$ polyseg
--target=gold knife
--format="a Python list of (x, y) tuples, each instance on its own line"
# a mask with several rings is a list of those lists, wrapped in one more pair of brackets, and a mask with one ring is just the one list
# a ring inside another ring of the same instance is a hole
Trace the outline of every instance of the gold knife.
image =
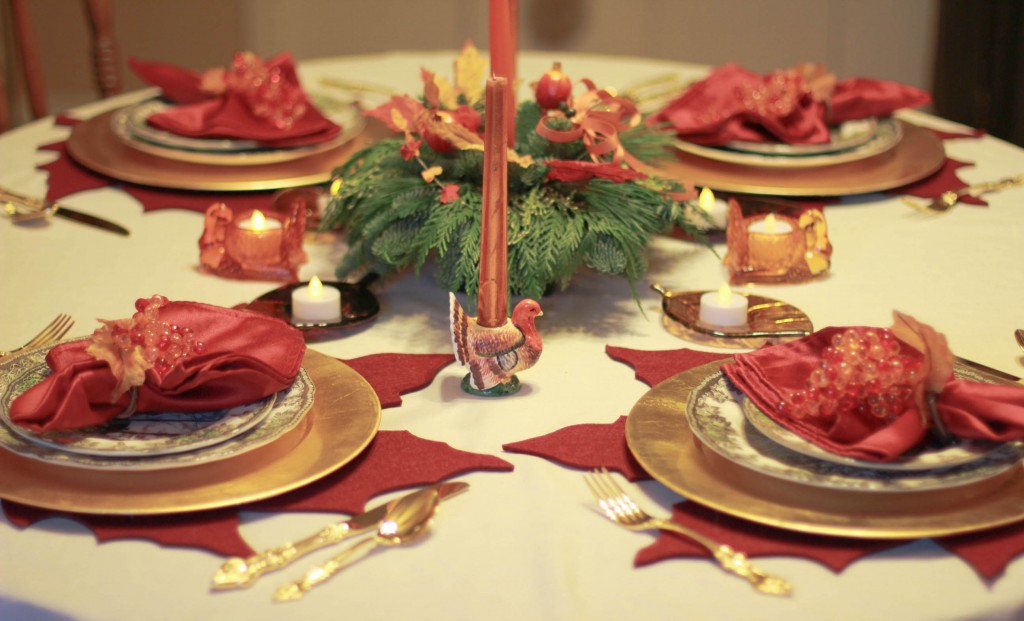
[(19, 212), (9, 213), (15, 222), (23, 220), (34, 219), (40, 214), (47, 216), (58, 216), (81, 223), (97, 227), (110, 232), (129, 237), (130, 232), (125, 228), (117, 224), (96, 216), (78, 211), (67, 207), (62, 204), (52, 201), (31, 197), (14, 192), (5, 188), (0, 188), (0, 200), (31, 208), (32, 212)]
[[(248, 587), (264, 574), (287, 566), (299, 558), (313, 551), (342, 541), (350, 537), (373, 530), (385, 516), (389, 508), (400, 499), (396, 499), (388, 503), (382, 504), (362, 514), (345, 521), (332, 524), (304, 539), (265, 550), (247, 558), (233, 557), (224, 562), (213, 578), (212, 589), (223, 590)], [(426, 489), (436, 489), (441, 501), (468, 489), (469, 484), (461, 481), (441, 483), (416, 490), (406, 496), (419, 493)]]

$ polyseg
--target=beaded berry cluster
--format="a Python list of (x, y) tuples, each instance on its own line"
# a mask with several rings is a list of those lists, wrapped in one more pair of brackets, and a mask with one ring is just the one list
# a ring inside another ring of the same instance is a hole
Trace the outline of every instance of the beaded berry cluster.
[(834, 335), (830, 346), (823, 350), (819, 366), (810, 373), (804, 390), (791, 392), (779, 406), (779, 413), (796, 418), (808, 418), (829, 421), (848, 415), (866, 416), (888, 421), (905, 411), (913, 397), (915, 385), (920, 377), (922, 362), (920, 357), (901, 354), (901, 343), (887, 329), (848, 329)]
[(139, 299), (136, 303), (136, 313), (130, 318), (113, 321), (100, 319), (103, 326), (94, 331), (86, 351), (98, 359), (107, 362), (118, 383), (111, 396), (112, 403), (129, 390), (145, 383), (147, 369), (155, 369), (159, 374), (164, 375), (192, 355), (202, 353), (205, 349), (204, 345), (189, 328), (169, 324), (159, 318), (159, 310), (168, 304), (167, 297), (156, 295), (146, 299)]

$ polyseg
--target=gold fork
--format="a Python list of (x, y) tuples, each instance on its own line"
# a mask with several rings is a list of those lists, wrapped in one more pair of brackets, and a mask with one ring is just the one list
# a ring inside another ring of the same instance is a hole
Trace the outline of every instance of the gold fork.
[(74, 321), (69, 315), (61, 313), (55, 319), (24, 345), (18, 348), (8, 351), (4, 351), (0, 350), (0, 357), (4, 357), (26, 349), (51, 344), (61, 339), (70, 329), (73, 325)]
[(792, 593), (792, 586), (786, 579), (767, 574), (753, 566), (744, 554), (688, 528), (670, 521), (653, 517), (640, 508), (621, 488), (606, 468), (600, 468), (584, 475), (586, 483), (606, 516), (613, 522), (630, 530), (638, 531), (655, 529), (672, 531), (683, 535), (699, 544), (711, 552), (721, 568), (746, 580), (760, 592), (773, 595), (788, 596)]

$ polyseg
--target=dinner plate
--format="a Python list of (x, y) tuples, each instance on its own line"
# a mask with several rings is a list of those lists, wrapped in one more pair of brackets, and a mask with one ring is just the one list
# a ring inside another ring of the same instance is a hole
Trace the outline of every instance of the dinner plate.
[(880, 492), (905, 492), (949, 489), (974, 483), (997, 476), (1016, 465), (1022, 456), (1015, 444), (1005, 444), (999, 449), (960, 465), (928, 470), (898, 470), (851, 465), (833, 460), (823, 460), (804, 452), (795, 451), (763, 434), (747, 420), (743, 410), (745, 395), (733, 386), (721, 371), (715, 371), (702, 380), (692, 391), (685, 407), (685, 414), (690, 428), (703, 444), (730, 461), (763, 474), (802, 484), (832, 489)]
[(863, 159), (821, 167), (776, 168), (724, 162), (674, 150), (665, 158), (645, 168), (650, 173), (690, 182), (698, 186), (711, 188), (716, 191), (778, 196), (839, 196), (881, 191), (900, 187), (922, 179), (938, 171), (946, 161), (943, 143), (931, 130), (898, 120), (903, 138), (889, 150)]
[(690, 500), (740, 518), (792, 531), (870, 539), (904, 539), (941, 536), (993, 528), (1024, 520), (1024, 471), (1018, 464), (999, 475), (971, 484), (949, 489), (884, 494), (814, 487), (773, 477), (736, 464), (705, 447), (689, 428), (684, 409), (695, 387), (718, 371), (724, 360), (703, 365), (667, 379), (648, 391), (633, 407), (626, 422), (627, 445), (642, 467), (655, 479)]
[(226, 459), (191, 467), (148, 471), (98, 471), (47, 463), (7, 451), (0, 451), (0, 498), (53, 510), (96, 514), (147, 515), (195, 511), (237, 505), (285, 493), (323, 477), (349, 463), (367, 447), (376, 434), (380, 419), (380, 403), (372, 387), (350, 367), (331, 357), (307, 349), (302, 365), (316, 389), (314, 402), (308, 412), (295, 427), (268, 444)]
[(169, 159), (137, 150), (122, 142), (115, 134), (111, 125), (111, 120), (116, 111), (110, 111), (80, 122), (73, 127), (67, 143), (68, 153), (78, 163), (93, 171), (122, 181), (161, 188), (210, 191), (251, 191), (287, 188), (324, 183), (330, 180), (333, 170), (351, 158), (356, 152), (390, 133), (382, 123), (367, 121), (364, 130), (339, 147), (307, 157), (280, 162), (241, 166), (231, 165), (212, 166), (207, 164)]
[(953, 467), (971, 463), (995, 452), (1010, 450), (1012, 456), (1016, 451), (1000, 443), (964, 440), (952, 445), (941, 447), (929, 447), (890, 462), (874, 462), (840, 455), (824, 449), (808, 441), (776, 422), (761, 410), (750, 399), (743, 399), (741, 408), (745, 417), (761, 434), (780, 445), (794, 451), (816, 459), (853, 467), (877, 470), (908, 471), (930, 470)]
[[(124, 417), (117, 417), (103, 425), (67, 431), (37, 433), (11, 422), (9, 408), (11, 401), (5, 393), (0, 404), (0, 418), (10, 431), (21, 438), (35, 444), (65, 452), (87, 455), (126, 457), (148, 457), (193, 451), (226, 441), (251, 429), (265, 419), (273, 409), (276, 394), (252, 403), (206, 412), (143, 412)], [(44, 363), (28, 371), (41, 380), (48, 369)]]
[[(852, 149), (860, 146), (870, 141), (876, 136), (880, 124), (878, 117), (850, 120), (830, 128), (830, 142), (819, 144), (792, 144), (774, 141), (757, 142), (747, 141), (732, 141), (722, 146), (730, 150), (766, 155), (773, 155), (797, 157), (823, 154)], [(883, 119), (884, 124), (892, 119)]]
[[(165, 452), (151, 455), (139, 450), (141, 441), (135, 438), (133, 450), (117, 453), (116, 438), (109, 444), (100, 432), (83, 439), (86, 450), (69, 450), (65, 447), (42, 441), (38, 436), (29, 438), (27, 433), (9, 421), (9, 406), (17, 396), (42, 379), (46, 372), (45, 355), (49, 347), (27, 352), (0, 365), (0, 447), (22, 456), (57, 465), (98, 470), (121, 471), (148, 471), (198, 465), (231, 458), (271, 442), (297, 425), (313, 404), (315, 388), (305, 370), (300, 370), (292, 386), (262, 401), (270, 406), (261, 417), (242, 432), (210, 442), (200, 429), (191, 439), (194, 444), (190, 450)], [(98, 445), (111, 451), (95, 450)]]
[(873, 137), (856, 147), (841, 150), (809, 154), (758, 153), (696, 144), (684, 141), (676, 141), (676, 147), (681, 151), (708, 159), (745, 166), (789, 169), (816, 168), (866, 159), (894, 148), (902, 139), (902, 126), (892, 118), (881, 121)]
[(349, 106), (330, 118), (342, 128), (341, 133), (329, 140), (314, 144), (291, 147), (275, 147), (251, 140), (193, 138), (179, 135), (150, 126), (147, 121), (148, 117), (171, 107), (159, 100), (148, 100), (116, 111), (111, 119), (112, 131), (121, 142), (137, 150), (164, 158), (200, 164), (231, 166), (245, 166), (285, 162), (307, 157), (335, 149), (358, 136), (364, 127), (363, 117), (357, 108)]

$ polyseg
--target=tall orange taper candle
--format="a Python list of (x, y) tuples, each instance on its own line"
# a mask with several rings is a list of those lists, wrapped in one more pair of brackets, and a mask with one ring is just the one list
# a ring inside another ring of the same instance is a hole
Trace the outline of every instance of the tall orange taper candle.
[(506, 128), (508, 82), (505, 78), (492, 76), (486, 84), (483, 180), (478, 302), (477, 321), (480, 326), (497, 327), (506, 323), (508, 302), (507, 265), (507, 158)]
[(518, 28), (518, 0), (490, 0), (489, 19), (489, 47), (491, 70), (493, 75), (506, 78), (508, 85), (506, 92), (506, 120), (508, 131), (508, 147), (515, 147), (515, 97), (516, 63)]

